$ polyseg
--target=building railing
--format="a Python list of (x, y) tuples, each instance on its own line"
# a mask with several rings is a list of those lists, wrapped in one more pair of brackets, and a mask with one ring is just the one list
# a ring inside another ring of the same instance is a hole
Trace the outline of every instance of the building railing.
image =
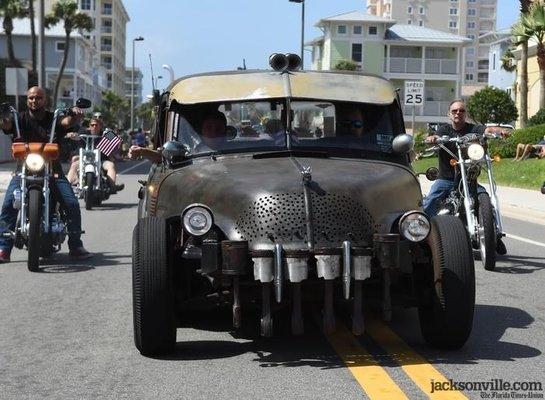
[(104, 33), (112, 33), (112, 27), (110, 26), (102, 26), (101, 28), (101, 32)]
[[(385, 72), (394, 73), (422, 73), (422, 58), (390, 58), (390, 67), (388, 72), (386, 62), (384, 68)], [(455, 59), (424, 59), (424, 72), (428, 74), (456, 74), (457, 63)]]
[(110, 44), (102, 44), (101, 47), (101, 51), (112, 51), (112, 45)]
[[(419, 106), (415, 107), (415, 116), (446, 116), (448, 113), (450, 101), (425, 101), (423, 106)], [(411, 106), (404, 106), (403, 109), (404, 116), (407, 117), (411, 116), (413, 111)]]
[(102, 14), (105, 15), (112, 15), (112, 8), (103, 8), (102, 10)]

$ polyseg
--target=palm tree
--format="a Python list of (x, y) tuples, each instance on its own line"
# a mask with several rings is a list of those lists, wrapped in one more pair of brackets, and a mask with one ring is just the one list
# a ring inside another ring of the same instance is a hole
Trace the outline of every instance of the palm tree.
[[(520, 44), (521, 48), (520, 83), (520, 124), (523, 129), (526, 125), (528, 117), (527, 111), (528, 95), (528, 70), (527, 66), (528, 54), (528, 39), (524, 40), (525, 36), (519, 36), (515, 34), (515, 36), (523, 40), (519, 41), (514, 41), (515, 46), (516, 45)], [(520, 0), (520, 8), (521, 16), (528, 14), (532, 0)]]
[(90, 32), (93, 28), (93, 22), (91, 17), (86, 14), (77, 11), (77, 3), (72, 0), (60, 0), (53, 5), (52, 12), (46, 16), (44, 22), (46, 27), (50, 27), (62, 21), (64, 22), (65, 37), (63, 57), (60, 68), (59, 73), (57, 77), (53, 95), (53, 101), (56, 105), (61, 80), (63, 75), (68, 57), (70, 46), (70, 36), (73, 30), (75, 29), (86, 32)]
[(539, 108), (545, 108), (545, 4), (541, 2), (535, 2), (531, 5), (527, 14), (521, 14), (521, 23), (526, 32), (528, 38), (535, 40), (537, 48), (537, 61), (539, 69), (540, 83)]
[(24, 18), (28, 13), (23, 0), (0, 0), (0, 14), (3, 18), (2, 26), (6, 35), (7, 43), (7, 48), (9, 64), (12, 66), (20, 66), (20, 62), (16, 58), (14, 52), (12, 34), (14, 28), (13, 25), (13, 19)]
[(30, 20), (31, 36), (31, 51), (32, 69), (32, 73), (36, 75), (37, 61), (37, 44), (35, 28), (35, 23), (34, 18), (35, 14), (34, 5), (34, 0), (28, 0), (28, 15)]
[(512, 48), (508, 48), (505, 52), (501, 59), (501, 68), (504, 70), (508, 72), (512, 72), (516, 70), (516, 64), (514, 61), (514, 57), (513, 50)]

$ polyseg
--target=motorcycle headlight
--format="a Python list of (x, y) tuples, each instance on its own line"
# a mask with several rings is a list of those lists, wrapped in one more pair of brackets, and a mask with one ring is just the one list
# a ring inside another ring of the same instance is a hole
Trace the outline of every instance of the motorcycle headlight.
[(211, 211), (207, 207), (200, 205), (190, 206), (184, 211), (182, 219), (184, 228), (186, 231), (192, 235), (199, 236), (205, 235), (211, 228), (213, 224), (213, 219)]
[(400, 218), (399, 225), (399, 231), (403, 237), (410, 241), (415, 242), (419, 242), (425, 240), (430, 232), (431, 226), (429, 219), (425, 214), (417, 211), (412, 211), (405, 214)]
[(25, 163), (28, 169), (33, 172), (37, 172), (42, 170), (44, 168), (45, 162), (44, 158), (39, 154), (33, 153), (29, 153), (25, 159)]
[(479, 145), (481, 144), (474, 143), (469, 146), (468, 145), (467, 152), (468, 156), (471, 160), (476, 161), (481, 160), (484, 156), (485, 152), (483, 146)]

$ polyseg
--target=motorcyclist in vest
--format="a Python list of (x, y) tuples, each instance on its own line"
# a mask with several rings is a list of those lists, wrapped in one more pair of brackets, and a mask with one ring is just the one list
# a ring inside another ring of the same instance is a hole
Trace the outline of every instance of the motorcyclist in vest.
[[(101, 155), (102, 163), (102, 167), (106, 172), (110, 185), (111, 193), (115, 193), (124, 189), (124, 184), (116, 185), (116, 179), (117, 173), (113, 156), (107, 156), (102, 153)], [(70, 169), (67, 175), (68, 180), (73, 186), (78, 182), (79, 159), (79, 155), (72, 156)], [(103, 121), (101, 118), (93, 117), (90, 121), (88, 134), (95, 135), (99, 137), (96, 141), (95, 144), (99, 141), (103, 131)]]
[[(20, 141), (27, 142), (48, 142), (50, 132), (54, 117), (53, 113), (46, 110), (46, 98), (45, 91), (39, 87), (31, 87), (27, 93), (27, 110), (19, 115), (19, 125), (21, 136)], [(68, 243), (70, 256), (79, 259), (84, 259), (93, 256), (83, 246), (81, 239), (81, 215), (78, 201), (75, 196), (69, 183), (63, 173), (60, 161), (56, 160), (53, 164), (54, 183), (55, 183), (69, 214), (68, 230), (70, 231)], [(14, 231), (18, 212), (13, 206), (14, 191), (21, 186), (20, 176), (14, 175), (9, 184), (3, 202), (0, 218), (0, 263), (9, 262), (14, 239), (1, 235), (7, 231)], [(59, 143), (65, 137), (71, 137), (76, 134), (69, 130), (81, 121), (84, 112), (80, 109), (75, 107), (71, 109), (70, 115), (63, 117), (57, 124), (54, 142)], [(0, 128), (7, 134), (12, 135), (12, 140), (16, 139), (16, 134), (14, 124), (10, 119), (5, 118), (0, 121)], [(21, 164), (16, 168), (20, 170)]]

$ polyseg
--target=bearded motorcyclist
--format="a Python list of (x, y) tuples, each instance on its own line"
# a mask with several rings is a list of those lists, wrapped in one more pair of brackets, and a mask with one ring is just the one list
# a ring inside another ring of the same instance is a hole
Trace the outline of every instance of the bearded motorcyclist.
[[(46, 109), (46, 97), (45, 90), (39, 87), (31, 87), (27, 93), (27, 110), (19, 115), (19, 125), (21, 137), (17, 140), (13, 120), (4, 117), (0, 121), (0, 127), (5, 134), (12, 135), (12, 139), (24, 142), (40, 142), (45, 143), (49, 141), (49, 136), (55, 115)], [(54, 160), (53, 165), (53, 180), (68, 212), (69, 219), (68, 223), (69, 237), (68, 242), (69, 254), (72, 258), (85, 259), (93, 256), (83, 246), (81, 239), (81, 215), (78, 201), (75, 196), (71, 187), (64, 174), (59, 160)], [(18, 212), (13, 206), (14, 198), (14, 191), (22, 186), (20, 176), (14, 175), (10, 182), (5, 194), (0, 217), (0, 263), (10, 262), (10, 256), (13, 245), (13, 238), (1, 235), (7, 231), (14, 231)], [(72, 107), (68, 115), (58, 121), (55, 130), (56, 134), (54, 140), (57, 144), (64, 138), (71, 138), (76, 134), (70, 130), (81, 121), (84, 112), (76, 107)], [(18, 162), (17, 171), (23, 166)]]

